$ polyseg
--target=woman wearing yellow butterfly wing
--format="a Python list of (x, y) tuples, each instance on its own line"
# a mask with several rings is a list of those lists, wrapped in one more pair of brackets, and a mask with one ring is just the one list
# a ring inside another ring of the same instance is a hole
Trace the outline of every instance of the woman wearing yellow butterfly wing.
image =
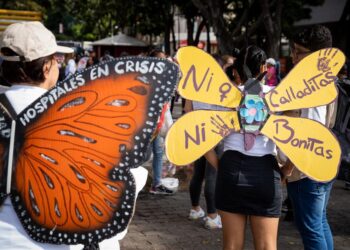
[[(256, 134), (267, 114), (263, 100), (257, 95), (251, 95), (250, 99), (246, 101), (245, 109), (240, 109), (240, 114), (250, 124), (245, 124), (244, 128), (251, 131), (246, 137), (255, 141), (249, 151), (245, 149), (245, 138), (242, 134), (233, 132), (239, 132), (242, 124), (238, 121), (237, 111), (198, 111), (192, 112), (179, 119), (169, 132), (166, 143), (168, 156), (178, 154), (176, 160), (185, 162), (189, 159), (181, 159), (188, 157), (192, 160), (203, 154), (213, 147), (224, 137), (225, 152), (219, 163), (216, 194), (216, 204), (222, 215), (224, 234), (224, 247), (228, 248), (232, 246), (242, 248), (244, 240), (244, 229), (247, 216), (251, 216), (252, 225), (259, 245), (267, 241), (272, 245), (276, 245), (278, 218), (280, 214), (282, 196), (280, 178), (277, 161), (273, 155), (275, 147), (273, 143), (264, 136)], [(223, 71), (215, 68), (211, 64), (212, 58), (204, 52), (198, 49), (189, 47), (179, 51), (179, 55), (184, 56), (182, 61), (180, 56), (179, 61), (183, 76), (178, 89), (186, 98), (212, 104), (234, 108), (242, 103), (240, 90), (228, 84), (223, 85), (221, 79), (227, 78)], [(251, 77), (257, 77), (260, 73), (266, 57), (264, 52), (256, 47), (252, 47), (242, 52), (237, 60), (240, 76), (245, 80)], [(214, 72), (212, 81), (208, 81), (207, 85), (214, 89), (211, 93), (204, 88), (205, 81), (198, 82), (198, 78), (203, 80), (208, 72)], [(170, 148), (170, 140), (177, 140), (176, 148)], [(260, 228), (265, 228), (269, 236), (261, 234)], [(244, 74), (243, 65), (246, 65), (250, 73)], [(255, 88), (256, 82), (250, 82), (251, 90)], [(192, 79), (192, 85), (187, 83), (188, 79)], [(202, 77), (193, 77), (194, 72)], [(226, 92), (224, 86), (230, 86)], [(207, 131), (212, 131), (209, 138)], [(189, 152), (185, 152), (186, 144)], [(189, 85), (192, 89), (187, 91)]]
[[(326, 105), (332, 102), (337, 98), (337, 89), (335, 85), (336, 76), (345, 61), (345, 56), (340, 50), (332, 48), (327, 48), (312, 53), (312, 54), (304, 52), (304, 56), (309, 55), (297, 65), (283, 80), (280, 85), (268, 93), (265, 97), (270, 110), (276, 112), (280, 111), (293, 110), (304, 108), (302, 112), (302, 117), (318, 121), (316, 122), (310, 120), (300, 119), (295, 120), (291, 118), (272, 115), (261, 132), (273, 140), (282, 151), (286, 153), (292, 162), (305, 174), (311, 178), (318, 181), (327, 181), (331, 180), (336, 176), (341, 155), (339, 143), (334, 135), (325, 127), (321, 124), (326, 124)], [(311, 109), (306, 108), (318, 107)]]
[[(288, 193), (293, 205), (295, 222), (302, 237), (305, 249), (333, 249), (333, 243), (332, 234), (326, 216), (327, 205), (332, 185), (332, 180), (336, 175), (340, 158), (340, 149), (339, 144), (329, 130), (321, 124), (326, 124), (327, 106), (320, 106), (332, 102), (336, 97), (336, 89), (335, 84), (336, 76), (345, 61), (344, 55), (338, 49), (331, 49), (332, 43), (332, 37), (330, 32), (326, 27), (317, 25), (306, 29), (296, 34), (292, 43), (292, 57), (295, 68), (276, 89), (266, 97), (270, 107), (281, 110), (302, 108), (300, 117), (312, 119), (313, 121), (299, 118), (271, 117), (262, 132), (275, 140), (277, 144), (287, 155), (293, 164), (289, 162), (285, 168), (289, 176), (287, 185)], [(267, 127), (272, 125), (272, 131), (267, 132)], [(294, 164), (299, 168), (294, 170)], [(270, 134), (274, 130), (274, 135)], [(289, 128), (294, 125), (293, 129)], [(305, 176), (306, 173), (310, 178)]]
[(223, 220), (224, 248), (233, 248), (242, 249), (244, 245), (244, 236), (246, 222), (249, 216), (256, 246), (263, 248), (268, 247), (275, 248), (277, 243), (277, 231), (282, 201), (281, 177), (275, 155), (275, 144), (266, 137), (259, 134), (259, 130), (267, 116), (267, 111), (262, 98), (263, 94), (271, 89), (266, 86), (261, 86), (259, 80), (262, 76), (263, 68), (266, 58), (265, 52), (255, 46), (250, 46), (241, 51), (236, 61), (236, 73), (245, 82), (243, 86), (245, 97), (241, 103), (239, 113), (243, 133), (232, 133), (224, 139), (224, 153), (219, 163), (216, 192), (216, 203)]

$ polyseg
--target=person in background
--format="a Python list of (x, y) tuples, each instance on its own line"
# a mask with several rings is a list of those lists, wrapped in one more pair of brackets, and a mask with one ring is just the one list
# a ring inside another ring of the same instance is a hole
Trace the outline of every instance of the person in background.
[(126, 57), (130, 55), (127, 51), (123, 51), (120, 53), (120, 57)]
[(93, 50), (92, 49), (89, 53), (89, 58), (92, 58), (88, 60), (90, 61), (88, 66), (95, 65), (99, 63), (99, 61), (97, 57), (96, 52)]
[(267, 72), (265, 76), (265, 84), (269, 86), (277, 86), (278, 82), (277, 78), (276, 61), (276, 60), (272, 58), (268, 58), (266, 61)]
[(90, 56), (89, 55), (86, 65), (87, 68), (94, 65), (94, 62), (92, 57)]
[[(287, 185), (288, 195), (292, 203), (294, 214), (294, 220), (303, 241), (304, 249), (315, 249), (333, 250), (333, 236), (327, 218), (327, 207), (333, 183), (333, 181), (325, 182), (314, 181), (303, 174), (288, 160), (282, 170), (288, 181)], [(291, 52), (292, 60), (294, 65), (313, 52), (324, 48), (328, 48), (332, 47), (332, 36), (330, 30), (324, 26), (316, 25), (304, 29), (296, 34), (291, 41)], [(319, 122), (325, 125), (328, 124), (327, 117), (327, 106), (321, 106), (312, 108), (299, 110), (300, 117), (311, 119)]]
[(77, 70), (75, 71), (80, 72), (81, 72), (88, 67), (87, 66), (87, 65), (89, 58), (90, 57), (84, 56), (80, 58), (77, 65)]
[(61, 53), (56, 53), (56, 59), (58, 64), (59, 72), (59, 76), (58, 81), (61, 81), (65, 79), (65, 66), (66, 68), (65, 59), (65, 55)]
[(340, 81), (344, 81), (348, 82), (347, 85), (350, 85), (349, 81), (350, 81), (349, 79), (348, 68), (347, 64), (345, 63), (339, 72), (337, 76)]
[[(203, 156), (195, 161), (194, 164), (193, 174), (190, 183), (189, 190), (191, 202), (191, 207), (189, 215), (189, 220), (196, 220), (201, 218), (205, 216), (204, 210), (200, 207), (199, 202), (202, 189), (203, 181), (204, 183), (204, 193), (206, 205), (206, 209), (207, 215), (204, 219), (204, 224), (205, 228), (210, 229), (217, 229), (222, 228), (221, 218), (217, 211), (215, 204), (215, 190), (217, 169), (213, 166), (206, 160), (205, 156)], [(186, 100), (186, 112), (189, 112), (193, 110), (207, 110), (214, 109), (217, 107), (213, 105), (195, 101)], [(213, 57), (222, 68), (225, 64), (225, 62), (219, 54), (214, 54)], [(216, 150), (221, 155), (221, 144), (219, 144)]]
[(104, 56), (100, 58), (100, 62), (107, 61), (114, 59), (113, 56), (110, 55), (110, 51), (108, 50), (107, 49), (104, 53)]
[(76, 57), (75, 57), (74, 53), (72, 53), (68, 55), (66, 59), (67, 61), (65, 69), (65, 79), (75, 74), (76, 70), (77, 70), (77, 66), (75, 61)]
[(343, 157), (340, 167), (339, 176), (344, 178), (345, 184), (344, 188), (347, 190), (350, 190), (350, 128), (350, 81), (348, 77), (347, 64), (345, 63), (337, 75), (338, 79), (337, 83), (338, 91), (337, 112), (336, 116), (335, 125), (332, 130), (337, 136), (341, 146), (342, 150)]
[(223, 61), (223, 65), (222, 67), (224, 71), (230, 66), (233, 65), (235, 58), (233, 56), (227, 55), (223, 55), (221, 59)]
[(237, 78), (239, 77), (235, 68), (236, 67), (234, 63), (236, 59), (240, 52), (241, 51), (237, 48), (234, 48), (232, 54), (233, 62), (232, 64), (227, 66), (224, 70), (226, 74), (231, 81), (233, 83), (238, 86), (237, 84), (242, 82), (241, 81), (241, 80)]
[[(161, 181), (163, 165), (163, 138), (158, 134), (153, 140), (151, 144), (153, 156), (152, 162), (153, 176), (153, 182), (151, 188), (149, 192), (152, 194), (169, 195), (174, 194), (174, 191), (169, 189), (163, 185), (162, 185)], [(153, 49), (149, 54), (150, 57), (154, 57), (166, 59), (166, 55), (163, 51), (158, 49)], [(167, 112), (164, 109), (169, 109), (169, 105), (165, 104), (162, 112)]]

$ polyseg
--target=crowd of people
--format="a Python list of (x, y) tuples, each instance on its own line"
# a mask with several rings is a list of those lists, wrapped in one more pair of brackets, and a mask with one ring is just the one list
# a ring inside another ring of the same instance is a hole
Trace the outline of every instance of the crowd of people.
[[(253, 235), (255, 249), (277, 249), (278, 224), (282, 211), (282, 185), (286, 180), (289, 199), (293, 208), (295, 222), (301, 236), (305, 249), (334, 249), (331, 229), (327, 220), (327, 206), (334, 180), (324, 183), (310, 179), (302, 173), (284, 156), (277, 157), (278, 152), (274, 143), (264, 135), (259, 134), (254, 137), (252, 144), (248, 147), (245, 141), (248, 135), (234, 132), (229, 135), (215, 148), (193, 163), (193, 174), (189, 187), (190, 198), (189, 207), (189, 220), (204, 219), (204, 224), (207, 229), (223, 229), (223, 249), (244, 249), (245, 228), (249, 219)], [(51, 32), (45, 29), (46, 34), (53, 44), (48, 52), (37, 49), (37, 52), (31, 54), (23, 44), (28, 43), (23, 36), (15, 40), (0, 40), (2, 57), (2, 77), (13, 86), (4, 94), (18, 114), (34, 100), (56, 84), (57, 80), (63, 80), (80, 71), (99, 62), (114, 59), (108, 51), (98, 60), (93, 50), (77, 58), (71, 49), (57, 46)], [(263, 49), (251, 44), (225, 56), (213, 55), (231, 81), (244, 91), (244, 83), (249, 79), (254, 78), (260, 81), (261, 93), (265, 93), (278, 85), (281, 80), (278, 60), (267, 56)], [(323, 48), (332, 47), (332, 37), (330, 32), (325, 26), (314, 26), (297, 33), (291, 40), (291, 56), (294, 65), (313, 52)], [(164, 107), (151, 146), (153, 155), (152, 166), (152, 185), (149, 192), (156, 195), (169, 195), (175, 192), (162, 184), (163, 146), (164, 134), (159, 134), (165, 119), (171, 120), (172, 105), (168, 102)], [(0, 236), (0, 240), (21, 242), (20, 247), (33, 245), (18, 222), (14, 228), (9, 226), (12, 222), (8, 219), (9, 213), (14, 218), (8, 198), (0, 211), (0, 230), (8, 230), (12, 232), (10, 238)], [(332, 126), (327, 119), (335, 119), (330, 116), (327, 105), (285, 113), (289, 115), (307, 118)], [(184, 113), (199, 109), (222, 110), (221, 107), (204, 103), (185, 100), (183, 107)], [(153, 49), (148, 53), (148, 57), (168, 58), (162, 50)], [(32, 24), (28, 23), (26, 29), (32, 29), (32, 32), (43, 32), (44, 27), (39, 23)], [(205, 212), (199, 203), (203, 182), (206, 205)], [(40, 246), (44, 249), (62, 249), (43, 243), (38, 243), (33, 248)], [(5, 33), (11, 35), (11, 25)], [(347, 81), (346, 75), (340, 80)], [(49, 46), (49, 44), (40, 44), (40, 46)], [(26, 61), (20, 61), (23, 56)], [(19, 46), (12, 46), (17, 42)]]

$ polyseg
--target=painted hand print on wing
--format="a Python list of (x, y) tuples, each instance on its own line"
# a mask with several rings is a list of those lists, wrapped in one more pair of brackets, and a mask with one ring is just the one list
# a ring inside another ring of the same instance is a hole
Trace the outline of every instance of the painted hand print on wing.
[(218, 143), (231, 131), (238, 131), (240, 128), (237, 112), (227, 111), (220, 111), (198, 110), (189, 113), (181, 117), (173, 124), (168, 133), (166, 139), (166, 153), (169, 160), (175, 164), (180, 165), (184, 165), (188, 164), (202, 156), (206, 152), (213, 148)]
[(223, 137), (223, 138), (227, 136), (229, 134), (234, 131), (236, 131), (240, 128), (237, 126), (235, 128), (235, 122), (237, 125), (238, 119), (239, 118), (235, 116), (231, 118), (228, 125), (224, 120), (223, 120), (219, 114), (215, 114), (215, 116), (211, 116), (211, 122), (215, 127), (216, 128), (211, 130), (211, 131)]
[(340, 50), (333, 48), (328, 48), (317, 51), (308, 56), (298, 63), (288, 75), (283, 80), (277, 87), (266, 94), (265, 99), (269, 107), (270, 111), (276, 112), (290, 110), (320, 106), (329, 104), (335, 100), (337, 96), (337, 89), (334, 83), (337, 78), (337, 74), (341, 68), (345, 61), (345, 56)]
[[(273, 140), (276, 144), (303, 173), (318, 181), (328, 181), (335, 177), (340, 161), (341, 151), (338, 141), (331, 131), (321, 124), (308, 119), (287, 117), (275, 114), (276, 112), (321, 106), (328, 104), (335, 100), (337, 96), (337, 90), (335, 84), (336, 76), (345, 61), (345, 56), (340, 50), (333, 48), (323, 49), (313, 53), (298, 63), (276, 88), (264, 95), (258, 82), (253, 79), (247, 81), (244, 93), (229, 83), (225, 74), (212, 57), (200, 49), (192, 47), (187, 47), (179, 50), (178, 60), (182, 71), (183, 77), (178, 88), (179, 93), (188, 99), (218, 105), (229, 111), (223, 111), (205, 110), (190, 112), (179, 119), (170, 130), (166, 139), (166, 151), (170, 161), (175, 164), (182, 165), (190, 163), (197, 159), (211, 149), (224, 137), (232, 131), (245, 133), (245, 137), (253, 137), (257, 134), (263, 134)], [(214, 127), (209, 130), (210, 122)]]

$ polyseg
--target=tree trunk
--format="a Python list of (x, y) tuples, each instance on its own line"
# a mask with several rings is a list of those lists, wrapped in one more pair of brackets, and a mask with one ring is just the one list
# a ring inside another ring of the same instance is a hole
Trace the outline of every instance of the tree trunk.
[(164, 39), (164, 49), (166, 54), (170, 54), (170, 31), (171, 27), (170, 23), (173, 23), (168, 21), (170, 20), (168, 18), (167, 23), (167, 24), (165, 28)]
[(223, 19), (224, 1), (222, 0), (192, 0), (193, 4), (197, 7), (205, 18), (213, 28), (215, 34), (217, 38), (219, 52), (223, 54), (230, 54), (233, 48), (233, 38), (229, 32), (226, 28), (226, 24), (224, 18)]
[(206, 23), (207, 38), (207, 51), (210, 55), (211, 51), (211, 47), (210, 34), (210, 28), (209, 24)]
[[(174, 24), (174, 18), (173, 20), (174, 14), (173, 12), (169, 12), (169, 14), (165, 16), (166, 23), (164, 35), (164, 47), (165, 53), (169, 55), (171, 53), (170, 44), (170, 38), (171, 32), (173, 28)], [(174, 35), (173, 36), (174, 38)]]
[(277, 0), (276, 3), (276, 8), (275, 17), (273, 21), (272, 15), (269, 8), (269, 1), (267, 0), (260, 0), (260, 3), (262, 11), (264, 25), (267, 36), (267, 53), (268, 57), (271, 57), (277, 59), (279, 58), (280, 47), (281, 27), (281, 22), (282, 4), (283, 0)]
[(173, 42), (172, 46), (173, 44), (173, 52), (175, 53), (177, 50), (176, 38), (175, 34), (174, 25), (172, 25), (171, 28), (171, 33)]
[(194, 40), (193, 40), (194, 24), (193, 18), (186, 18), (187, 34), (187, 44), (189, 45), (193, 45)]
[(194, 45), (198, 45), (200, 38), (200, 34), (202, 33), (203, 29), (206, 25), (206, 19), (203, 18), (201, 22), (198, 27), (198, 30), (197, 30), (194, 42)]
[(350, 56), (350, 34), (349, 32), (345, 32), (343, 31), (347, 30), (350, 25), (350, 19), (348, 18), (348, 14), (350, 11), (350, 1), (348, 1), (344, 8), (344, 10), (342, 15), (339, 21), (336, 25), (336, 28), (335, 28), (331, 30), (333, 34), (333, 47), (336, 47), (340, 49), (346, 54), (347, 58), (349, 58)]

